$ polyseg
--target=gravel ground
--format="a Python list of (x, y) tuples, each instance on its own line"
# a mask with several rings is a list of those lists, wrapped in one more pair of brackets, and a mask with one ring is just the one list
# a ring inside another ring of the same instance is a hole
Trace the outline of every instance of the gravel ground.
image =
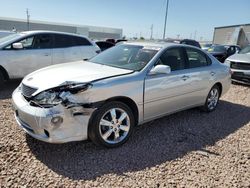
[(90, 142), (77, 142), (59, 145), (48, 144), (36, 140), (27, 135), (17, 127), (13, 114), (10, 97), (13, 90), (17, 86), (19, 81), (12, 81), (5, 85), (0, 93), (0, 187), (74, 187), (250, 187), (250, 88), (246, 86), (233, 85), (230, 90), (222, 99), (216, 111), (208, 114), (195, 109), (185, 111), (148, 123), (143, 126), (137, 127), (131, 139), (124, 146), (114, 149), (106, 149), (98, 147)]

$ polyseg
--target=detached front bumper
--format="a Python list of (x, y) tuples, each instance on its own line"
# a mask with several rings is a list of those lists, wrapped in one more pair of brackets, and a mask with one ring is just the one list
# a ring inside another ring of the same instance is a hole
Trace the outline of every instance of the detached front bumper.
[[(64, 106), (60, 104), (54, 107), (50, 108), (46, 108), (31, 106), (28, 101), (24, 98), (19, 89), (17, 89), (13, 92), (12, 97), (13, 104), (15, 111), (15, 117), (17, 122), (22, 129), (31, 136), (39, 140), (51, 143), (62, 143), (74, 141), (85, 140), (88, 138), (88, 125), (93, 109), (84, 109), (83, 107), (75, 107), (68, 109)], [(79, 108), (85, 113), (79, 114), (74, 112), (79, 110)]]

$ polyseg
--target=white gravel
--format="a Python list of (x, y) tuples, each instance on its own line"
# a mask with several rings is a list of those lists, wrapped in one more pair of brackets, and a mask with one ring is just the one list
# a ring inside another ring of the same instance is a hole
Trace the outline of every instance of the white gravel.
[(209, 114), (193, 109), (178, 113), (146, 124), (137, 128), (128, 143), (116, 149), (106, 149), (97, 147), (90, 142), (77, 142), (59, 145), (43, 143), (32, 138), (19, 129), (14, 119), (10, 97), (13, 90), (18, 85), (18, 81), (12, 81), (3, 86), (0, 92), (0, 187), (92, 187), (250, 187), (250, 88), (246, 86), (232, 85), (231, 89), (221, 100), (217, 110)]

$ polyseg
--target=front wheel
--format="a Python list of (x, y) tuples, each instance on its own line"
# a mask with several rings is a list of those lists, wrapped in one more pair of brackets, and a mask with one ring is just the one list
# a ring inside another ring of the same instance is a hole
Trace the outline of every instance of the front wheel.
[(91, 121), (89, 125), (89, 137), (95, 144), (111, 148), (119, 146), (126, 142), (130, 136), (132, 132), (134, 127), (135, 121), (133, 114), (131, 110), (126, 104), (119, 102), (110, 102), (105, 104), (99, 109), (95, 112), (94, 113)]
[(202, 108), (203, 111), (210, 112), (216, 109), (216, 108), (218, 104), (220, 93), (221, 92), (219, 87), (216, 85), (214, 86), (213, 86), (211, 90), (209, 92), (205, 103), (203, 107)]

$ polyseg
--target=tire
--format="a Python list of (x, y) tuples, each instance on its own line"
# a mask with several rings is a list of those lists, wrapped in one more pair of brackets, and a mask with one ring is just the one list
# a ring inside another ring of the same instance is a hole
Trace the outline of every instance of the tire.
[[(135, 119), (133, 114), (130, 108), (125, 104), (121, 102), (113, 101), (114, 102), (109, 102), (105, 104), (98, 109), (94, 112), (90, 121), (88, 131), (89, 137), (95, 144), (109, 148), (112, 148), (117, 147), (125, 143), (129, 138), (132, 133), (133, 129), (135, 125)], [(119, 121), (119, 118), (121, 118), (122, 121)]]
[(206, 112), (211, 112), (215, 110), (218, 104), (219, 100), (219, 99), (221, 92), (220, 87), (219, 89), (218, 85), (214, 85), (209, 92), (204, 105), (201, 109)]
[(3, 73), (2, 73), (0, 69), (0, 85), (4, 85), (3, 84), (5, 80)]

